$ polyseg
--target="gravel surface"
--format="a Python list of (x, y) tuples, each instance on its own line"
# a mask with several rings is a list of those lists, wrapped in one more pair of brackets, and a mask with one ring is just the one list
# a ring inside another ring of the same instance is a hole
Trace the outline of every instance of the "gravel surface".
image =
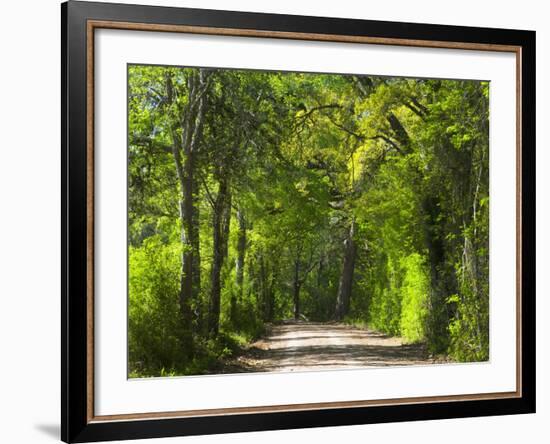
[(381, 333), (336, 323), (288, 322), (278, 325), (274, 325), (268, 335), (252, 344), (244, 354), (234, 360), (230, 366), (233, 371), (240, 367), (242, 371), (291, 371), (318, 370), (342, 368), (413, 365), (424, 365), (436, 362), (429, 358), (424, 345), (420, 344), (407, 345), (402, 343), (401, 338), (387, 336)]

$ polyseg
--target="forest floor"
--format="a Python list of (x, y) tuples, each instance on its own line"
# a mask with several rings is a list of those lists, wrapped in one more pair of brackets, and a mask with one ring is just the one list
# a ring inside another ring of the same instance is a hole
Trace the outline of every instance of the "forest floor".
[(287, 322), (272, 326), (267, 334), (250, 345), (242, 354), (229, 362), (224, 372), (267, 372), (317, 370), (343, 368), (418, 365), (432, 364), (438, 361), (429, 357), (424, 344), (403, 344), (401, 338), (388, 336), (375, 331), (339, 323), (320, 323), (300, 322)]

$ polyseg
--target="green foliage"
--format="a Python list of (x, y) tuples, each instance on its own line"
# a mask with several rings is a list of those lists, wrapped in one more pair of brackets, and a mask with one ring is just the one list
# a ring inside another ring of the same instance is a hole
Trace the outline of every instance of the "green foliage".
[(417, 253), (413, 253), (402, 260), (401, 265), (404, 275), (403, 283), (400, 289), (402, 296), (402, 306), (400, 324), (400, 334), (409, 342), (417, 342), (425, 340), (425, 322), (429, 313), (428, 308), (428, 297), (430, 289), (430, 284), (424, 258)]
[(373, 296), (370, 305), (368, 316), (371, 325), (376, 329), (391, 335), (400, 335), (400, 329), (401, 310), (402, 296), (400, 292), (401, 282), (401, 274), (394, 261), (388, 260), (383, 269), (379, 269), (386, 277), (387, 281), (378, 283), (374, 289)]
[(141, 247), (130, 247), (129, 254), (129, 299), (128, 306), (129, 312), (128, 323), (130, 371), (155, 374), (163, 369), (172, 369), (182, 362), (182, 346), (179, 338), (181, 333), (178, 304), (178, 297), (180, 264), (178, 259), (180, 247), (178, 243), (164, 244), (158, 235), (146, 239)]
[[(343, 263), (353, 250), (354, 260), (348, 322), (365, 325), (410, 342), (425, 342), (433, 353), (442, 353), (462, 362), (489, 359), (488, 227), (489, 207), (488, 140), (489, 86), (487, 82), (185, 68), (131, 65), (129, 69), (129, 153), (129, 340), (130, 376), (150, 376), (212, 372), (263, 331), (269, 323), (296, 316), (319, 321), (333, 320), (343, 277)], [(192, 251), (195, 261), (191, 266), (194, 294), (183, 292), (182, 258)], [(189, 202), (194, 215), (191, 228), (182, 211), (181, 202)], [(211, 330), (212, 317), (218, 322), (218, 331)], [(197, 239), (193, 245), (188, 238), (195, 232)], [(212, 316), (218, 299), (220, 311)], [(345, 249), (351, 240), (355, 249)]]
[[(456, 314), (449, 327), (451, 342), (449, 351), (452, 357), (460, 361), (485, 361), (489, 359), (489, 293), (488, 278), (489, 274), (488, 263), (488, 205), (480, 205), (480, 212), (474, 226), (469, 228), (464, 234), (466, 243), (462, 259), (456, 266), (456, 271), (459, 277), (459, 293), (450, 296), (447, 301), (450, 306), (454, 308)], [(476, 279), (475, 275), (481, 275), (484, 279)], [(477, 247), (473, 244), (476, 240), (480, 243)]]

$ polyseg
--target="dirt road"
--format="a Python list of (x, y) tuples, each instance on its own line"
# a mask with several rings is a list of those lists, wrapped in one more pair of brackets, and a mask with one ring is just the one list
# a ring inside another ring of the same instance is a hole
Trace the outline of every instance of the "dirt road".
[(243, 371), (293, 371), (380, 366), (389, 366), (419, 364), (429, 364), (433, 361), (429, 359), (423, 345), (403, 345), (400, 339), (369, 330), (356, 328), (342, 324), (327, 324), (299, 322), (274, 325), (267, 336), (253, 343), (246, 353), (238, 358), (234, 364), (241, 367)]

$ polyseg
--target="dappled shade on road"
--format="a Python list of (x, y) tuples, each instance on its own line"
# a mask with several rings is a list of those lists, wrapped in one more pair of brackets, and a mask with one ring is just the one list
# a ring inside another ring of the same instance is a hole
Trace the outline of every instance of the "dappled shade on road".
[(390, 337), (378, 332), (367, 329), (362, 329), (343, 324), (331, 323), (288, 322), (280, 325), (274, 325), (268, 335), (252, 344), (245, 354), (237, 358), (235, 367), (242, 366), (242, 371), (295, 371), (363, 367), (372, 367), (406, 365), (421, 365), (435, 363), (428, 355), (424, 344), (403, 344), (400, 338)]

